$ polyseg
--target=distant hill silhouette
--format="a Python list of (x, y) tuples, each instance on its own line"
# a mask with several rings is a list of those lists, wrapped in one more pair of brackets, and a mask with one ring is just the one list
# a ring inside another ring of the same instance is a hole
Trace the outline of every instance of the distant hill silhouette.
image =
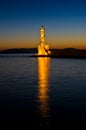
[[(50, 57), (61, 58), (86, 58), (86, 50), (84, 50), (73, 48), (65, 48), (63, 49), (50, 49), (51, 53)], [(0, 51), (0, 54), (16, 54), (31, 53), (37, 53), (37, 48), (27, 48), (29, 49), (25, 48), (23, 48), (17, 49), (19, 48), (14, 48), (12, 49), (8, 49)]]
[(64, 48), (64, 50), (70, 50), (68, 51), (76, 50), (76, 48)]
[(51, 51), (52, 55), (56, 57), (69, 58), (86, 58), (86, 50), (77, 49), (73, 48), (66, 48), (62, 49), (52, 49)]
[(37, 53), (37, 49), (35, 48), (30, 48), (26, 49), (28, 48), (23, 48), (17, 49), (19, 48), (14, 48), (12, 49), (8, 49), (0, 51), (0, 54), (16, 54), (29, 53)]

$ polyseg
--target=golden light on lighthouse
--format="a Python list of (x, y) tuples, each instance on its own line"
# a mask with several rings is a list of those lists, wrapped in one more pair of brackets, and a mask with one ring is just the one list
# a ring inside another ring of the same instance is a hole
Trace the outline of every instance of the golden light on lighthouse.
[(38, 55), (41, 56), (45, 56), (50, 55), (49, 45), (45, 43), (45, 29), (43, 25), (42, 25), (40, 29), (40, 44), (38, 46)]

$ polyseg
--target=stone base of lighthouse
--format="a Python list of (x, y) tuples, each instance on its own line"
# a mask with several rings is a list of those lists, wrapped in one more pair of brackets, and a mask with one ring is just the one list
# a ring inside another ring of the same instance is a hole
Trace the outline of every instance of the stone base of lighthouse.
[(44, 56), (50, 55), (49, 47), (50, 46), (46, 44), (44, 45), (40, 44), (39, 46), (38, 44), (38, 55), (46, 55)]

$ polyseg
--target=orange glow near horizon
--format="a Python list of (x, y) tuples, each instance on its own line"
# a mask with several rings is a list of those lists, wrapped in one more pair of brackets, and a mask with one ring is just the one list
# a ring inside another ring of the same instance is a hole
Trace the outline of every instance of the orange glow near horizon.
[[(54, 48), (62, 49), (65, 48), (73, 48), (82, 49), (86, 49), (86, 38), (84, 34), (67, 35), (68, 34), (62, 35), (61, 34), (59, 35), (60, 34), (54, 35), (54, 36), (50, 34), (50, 36), (48, 33), (48, 37), (45, 39), (47, 39), (47, 43), (50, 47), (51, 49)], [(12, 36), (8, 36), (0, 37), (0, 50), (3, 49), (1, 50), (5, 49), (18, 48), (37, 48), (38, 43), (39, 45), (39, 41), (40, 37), (39, 39), (37, 34), (36, 36), (14, 36), (16, 37)]]
[(11, 41), (13, 42), (7, 42), (3, 43), (3, 41), (0, 45), (0, 50), (8, 49), (17, 48), (36, 48), (37, 44), (36, 46), (34, 42), (31, 42), (27, 41), (29, 42), (23, 41), (18, 41), (20, 42), (16, 41), (17, 42)]
[[(63, 42), (61, 41), (52, 41), (50, 42), (51, 41), (47, 42), (50, 46), (50, 49), (55, 49), (53, 48), (57, 49), (72, 48), (82, 49), (86, 49), (86, 42), (85, 41), (81, 42), (80, 40), (80, 42), (74, 41), (76, 42), (72, 41), (67, 42), (69, 41), (66, 42), (64, 40)], [(38, 42), (33, 42), (35, 43), (31, 42), (27, 42), (29, 43), (25, 42), (8, 42), (10, 43), (7, 42), (3, 43), (2, 41), (0, 44), (0, 50), (8, 49), (15, 48), (37, 48)]]

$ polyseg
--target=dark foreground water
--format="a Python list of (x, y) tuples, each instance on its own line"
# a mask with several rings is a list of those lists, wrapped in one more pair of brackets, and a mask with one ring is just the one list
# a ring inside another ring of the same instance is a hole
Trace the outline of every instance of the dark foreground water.
[(59, 130), (67, 128), (70, 130), (71, 128), (73, 129), (77, 128), (85, 129), (86, 127), (86, 60), (84, 59), (69, 59), (39, 58), (35, 58), (27, 57), (29, 56), (24, 54), (22, 55), (0, 55), (0, 123), (4, 123), (4, 125), (9, 124), (9, 125), (14, 124), (12, 127), (16, 126), (19, 124), (21, 126), (23, 125), (28, 126), (27, 129), (36, 128), (40, 128), (38, 129), (44, 128), (59, 129)]

